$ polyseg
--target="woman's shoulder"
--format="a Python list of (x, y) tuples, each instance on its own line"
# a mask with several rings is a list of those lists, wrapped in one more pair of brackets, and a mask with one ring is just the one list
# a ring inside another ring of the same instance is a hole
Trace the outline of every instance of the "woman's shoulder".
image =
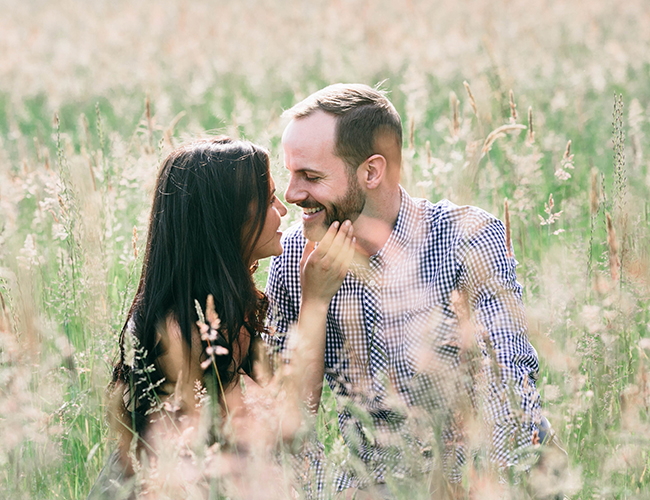
[(196, 380), (202, 381), (203, 373), (200, 365), (203, 351), (200, 335), (197, 328), (193, 326), (191, 332), (191, 348), (188, 353), (188, 344), (184, 341), (181, 329), (173, 314), (170, 313), (156, 325), (156, 333), (160, 354), (157, 359), (157, 365), (165, 379), (161, 386), (163, 392), (169, 394), (176, 391), (180, 380), (182, 386), (188, 385), (192, 392)]

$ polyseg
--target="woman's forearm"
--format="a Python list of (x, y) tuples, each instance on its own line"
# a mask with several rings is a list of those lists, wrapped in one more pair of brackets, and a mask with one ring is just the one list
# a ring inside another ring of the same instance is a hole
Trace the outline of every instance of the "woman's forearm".
[(324, 357), (326, 338), (326, 318), (330, 302), (302, 300), (296, 334), (298, 337), (295, 351), (292, 357), (290, 375), (296, 388), (299, 399), (304, 402), (312, 413), (317, 413), (320, 402), (324, 373)]
[(302, 297), (298, 323), (296, 349), (292, 356), (292, 375), (296, 384), (297, 392), (300, 398), (314, 414), (318, 411), (324, 375), (324, 361), (326, 337), (326, 321), (330, 302), (339, 289), (346, 275), (354, 254), (354, 243), (353, 230), (351, 221), (347, 220), (342, 224), (335, 220), (317, 246), (313, 241), (307, 241), (300, 264)]

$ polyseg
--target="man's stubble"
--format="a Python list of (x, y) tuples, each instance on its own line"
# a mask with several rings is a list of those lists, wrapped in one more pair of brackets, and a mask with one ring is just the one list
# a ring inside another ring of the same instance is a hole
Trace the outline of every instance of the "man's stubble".
[(332, 223), (336, 221), (342, 223), (346, 220), (355, 221), (364, 209), (366, 201), (366, 195), (362, 190), (357, 178), (352, 172), (348, 172), (348, 187), (346, 192), (342, 199), (336, 201), (329, 206), (325, 205), (325, 219), (322, 226), (314, 227), (309, 227), (303, 226), (303, 231), (306, 238), (315, 241), (320, 241)]

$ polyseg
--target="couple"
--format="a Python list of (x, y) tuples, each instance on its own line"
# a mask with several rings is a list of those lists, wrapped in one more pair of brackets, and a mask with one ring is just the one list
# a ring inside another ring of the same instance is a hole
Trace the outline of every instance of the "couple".
[[(501, 467), (518, 462), (517, 451), (534, 443), (540, 420), (540, 400), (534, 384), (538, 368), (537, 355), (528, 341), (520, 287), (515, 278), (515, 263), (501, 222), (480, 209), (413, 199), (399, 185), (403, 130), (398, 112), (382, 93), (364, 85), (334, 85), (321, 89), (285, 113), (291, 118), (282, 138), (285, 166), (290, 174), (285, 199), (303, 209), (302, 222), (280, 240), (279, 224), (287, 209), (275, 195), (266, 151), (249, 143), (220, 138), (199, 141), (177, 149), (162, 164), (155, 193), (141, 280), (120, 339), (120, 358), (114, 370), (112, 391), (116, 396), (114, 424), (123, 431), (108, 468), (120, 470), (122, 479), (134, 474), (134, 457), (156, 454), (172, 419), (175, 433), (194, 428), (198, 418), (194, 409), (196, 381), (213, 393), (237, 443), (247, 440), (243, 387), (276, 387), (281, 378), (287, 404), (317, 412), (324, 376), (337, 397), (340, 428), (355, 461), (364, 465), (366, 473), (338, 473), (335, 489), (373, 486), (411, 472), (401, 461), (404, 440), (426, 457), (431, 436), (408, 433), (413, 419), (428, 420), (436, 429), (446, 472), (453, 482), (464, 460), (463, 423), (460, 414), (467, 393), (472, 403), (482, 399), (491, 459)], [(256, 289), (251, 274), (258, 259), (273, 256), (265, 295)], [(279, 432), (286, 437), (295, 435), (296, 426), (286, 425)], [(267, 352), (280, 361), (274, 373)], [(405, 438), (396, 446), (395, 434)]]

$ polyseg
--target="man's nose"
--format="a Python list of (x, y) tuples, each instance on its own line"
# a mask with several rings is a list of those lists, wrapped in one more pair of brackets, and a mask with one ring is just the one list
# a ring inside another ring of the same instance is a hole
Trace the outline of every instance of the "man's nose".
[(288, 186), (285, 192), (285, 199), (287, 203), (295, 204), (301, 202), (306, 198), (306, 194), (304, 190), (300, 188), (299, 184), (294, 177), (290, 177)]

